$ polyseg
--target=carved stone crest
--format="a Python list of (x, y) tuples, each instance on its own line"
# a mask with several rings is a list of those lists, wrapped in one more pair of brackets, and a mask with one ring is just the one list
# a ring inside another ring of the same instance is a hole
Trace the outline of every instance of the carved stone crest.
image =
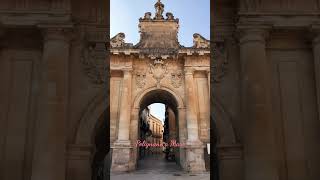
[(162, 59), (158, 58), (154, 60), (153, 63), (151, 63), (149, 64), (150, 68), (150, 74), (152, 74), (154, 79), (155, 79), (157, 83), (157, 87), (160, 87), (160, 81), (164, 78), (166, 73), (167, 73), (167, 65)]
[(182, 78), (183, 76), (181, 71), (177, 71), (179, 72), (175, 72), (171, 73), (171, 83), (173, 87), (178, 88), (181, 86), (182, 82)]
[(136, 71), (135, 74), (135, 78), (137, 87), (139, 88), (143, 88), (145, 86), (146, 82), (146, 72), (142, 71)]

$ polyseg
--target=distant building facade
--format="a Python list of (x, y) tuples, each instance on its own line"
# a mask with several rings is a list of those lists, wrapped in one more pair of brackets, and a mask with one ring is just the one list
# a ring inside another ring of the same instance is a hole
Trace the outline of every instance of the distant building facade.
[[(142, 142), (144, 141), (147, 143), (159, 144), (160, 146), (163, 142), (163, 124), (161, 120), (151, 114), (150, 113), (148, 106), (147, 108), (142, 111), (141, 114), (140, 118), (141, 122), (139, 135), (140, 139), (138, 139)], [(140, 158), (143, 158), (147, 156), (154, 155), (160, 155), (164, 152), (162, 147), (152, 147), (148, 148), (140, 147), (141, 151), (140, 152)]]

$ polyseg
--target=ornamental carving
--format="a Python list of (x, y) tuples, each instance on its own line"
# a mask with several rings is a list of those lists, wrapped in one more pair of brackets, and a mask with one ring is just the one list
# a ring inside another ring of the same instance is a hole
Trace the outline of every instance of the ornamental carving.
[(197, 33), (196, 32), (193, 36), (193, 47), (196, 48), (210, 48), (210, 41), (204, 38), (204, 37)]
[(181, 71), (177, 71), (179, 72), (175, 72), (171, 73), (171, 83), (173, 87), (178, 88), (181, 86), (182, 82), (182, 80), (183, 76)]
[(124, 38), (125, 38), (125, 34), (123, 33), (118, 33), (117, 35), (112, 38), (111, 37), (110, 43), (111, 47), (123, 47), (125, 43)]
[(130, 47), (134, 45), (130, 43), (125, 43), (124, 38), (125, 40), (125, 34), (123, 33), (118, 33), (118, 34), (114, 36), (114, 37), (110, 39), (110, 46), (113, 48), (128, 47)]
[(136, 71), (135, 74), (135, 78), (137, 87), (139, 88), (143, 88), (145, 86), (146, 82), (146, 72), (144, 71)]
[(152, 74), (154, 79), (156, 80), (157, 86), (158, 87), (160, 87), (160, 81), (164, 78), (166, 73), (167, 73), (167, 65), (162, 59), (158, 58), (154, 60), (153, 63), (151, 63), (149, 64), (150, 68), (150, 74)]
[(212, 61), (211, 70), (210, 70), (213, 77), (212, 76), (213, 83), (220, 83), (222, 79), (225, 75), (227, 71), (228, 60), (227, 53), (225, 49), (225, 43), (223, 42), (216, 42), (214, 43), (213, 44), (212, 50), (213, 56), (211, 57), (213, 57)]
[(107, 63), (105, 63), (106, 52), (104, 43), (87, 43), (87, 45), (83, 48), (82, 53), (80, 58), (81, 62), (83, 65), (83, 69), (84, 71), (87, 75), (92, 83), (99, 85), (103, 84), (105, 81), (107, 72), (109, 68), (107, 67)]

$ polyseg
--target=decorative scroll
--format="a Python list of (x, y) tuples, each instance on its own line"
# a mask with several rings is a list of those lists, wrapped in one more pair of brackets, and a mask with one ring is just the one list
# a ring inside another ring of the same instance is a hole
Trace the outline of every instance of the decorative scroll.
[(213, 55), (212, 57), (213, 57), (212, 61), (211, 70), (210, 70), (213, 77), (213, 83), (220, 83), (225, 74), (226, 74), (228, 62), (227, 51), (226, 53), (224, 42), (217, 42), (213, 43), (212, 51)]
[(193, 47), (196, 48), (210, 48), (210, 41), (204, 38), (204, 37), (197, 33), (196, 32), (193, 36)]
[(124, 38), (125, 40), (125, 34), (123, 33), (118, 33), (117, 35), (110, 39), (110, 46), (113, 48), (127, 47), (131, 47), (134, 45), (131, 43), (125, 43)]

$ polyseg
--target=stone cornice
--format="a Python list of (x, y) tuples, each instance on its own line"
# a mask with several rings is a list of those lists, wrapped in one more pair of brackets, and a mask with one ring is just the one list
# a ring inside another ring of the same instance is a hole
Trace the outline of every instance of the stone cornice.
[(63, 23), (70, 22), (71, 20), (71, 15), (69, 12), (51, 11), (0, 11), (0, 23), (6, 26), (35, 26), (44, 22), (55, 22), (55, 23), (59, 22)]
[[(201, 55), (199, 56), (206, 55), (210, 55), (210, 49), (204, 49), (186, 48), (182, 48), (178, 50), (178, 54), (181, 55), (191, 56), (192, 55)], [(141, 51), (140, 49), (134, 48), (111, 48), (110, 50), (111, 54), (116, 55), (122, 55), (120, 54), (127, 55), (140, 55)], [(165, 55), (161, 58), (166, 59), (169, 57), (166, 55)]]
[(308, 27), (316, 22), (320, 22), (319, 18), (319, 14), (306, 15), (296, 14), (273, 14), (271, 13), (267, 15), (265, 14), (256, 15), (258, 14), (244, 15), (239, 15), (239, 19), (238, 23), (241, 24), (252, 24), (269, 25), (276, 29), (299, 29)]
[(239, 11), (238, 14), (240, 16), (316, 16), (320, 15), (320, 12), (318, 11), (307, 11), (303, 12), (299, 11), (287, 11), (269, 12), (255, 12)]

